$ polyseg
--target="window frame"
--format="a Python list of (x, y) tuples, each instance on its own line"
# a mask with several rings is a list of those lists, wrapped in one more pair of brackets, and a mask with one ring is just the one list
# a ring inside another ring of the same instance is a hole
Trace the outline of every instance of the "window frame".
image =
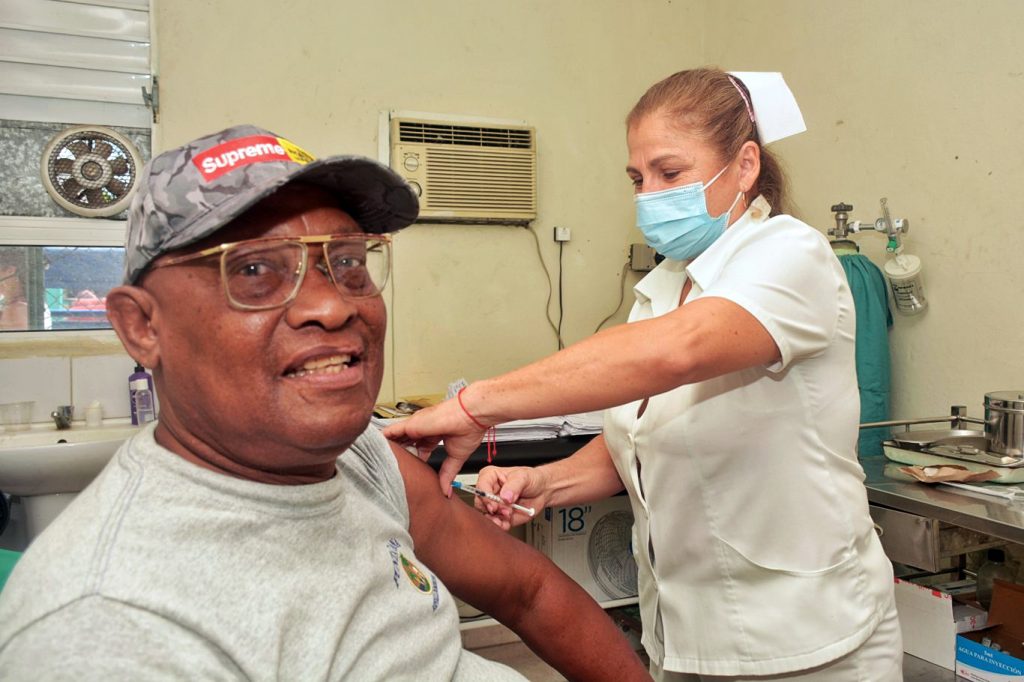
[[(0, 216), (0, 246), (125, 247), (126, 220), (66, 217), (40, 217)], [(8, 331), (0, 332), (0, 358), (25, 357), (44, 355), (102, 355), (124, 351), (114, 331), (110, 330), (68, 330)]]

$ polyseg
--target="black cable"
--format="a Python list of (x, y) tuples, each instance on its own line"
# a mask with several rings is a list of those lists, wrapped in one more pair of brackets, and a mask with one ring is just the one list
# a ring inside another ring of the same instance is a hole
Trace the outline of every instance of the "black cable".
[(558, 336), (558, 329), (556, 324), (551, 315), (550, 309), (550, 305), (554, 292), (554, 286), (550, 272), (547, 266), (541, 251), (540, 241), (535, 230), (527, 227), (527, 230), (533, 238), (539, 262), (545, 274), (546, 281), (548, 285), (548, 290), (544, 308), (545, 317), (552, 331)]
[(564, 315), (563, 292), (563, 265), (562, 258), (564, 242), (559, 240), (558, 279), (558, 292), (559, 314), (557, 329), (558, 350), (560, 350), (565, 347), (562, 339), (562, 326)]

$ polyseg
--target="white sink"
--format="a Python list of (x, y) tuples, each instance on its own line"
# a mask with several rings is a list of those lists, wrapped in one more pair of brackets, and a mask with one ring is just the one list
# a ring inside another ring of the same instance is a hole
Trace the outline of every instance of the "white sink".
[(138, 432), (139, 427), (127, 423), (88, 428), (74, 423), (71, 429), (58, 430), (51, 426), (18, 432), (0, 432), (0, 490), (12, 495), (25, 496), (81, 491), (100, 471), (125, 439)]
[(28, 431), (0, 432), (0, 491), (20, 497), (26, 512), (26, 528), (29, 541), (33, 539), (72, 499), (94, 479), (125, 440), (141, 429), (128, 423), (116, 423), (95, 427), (86, 427), (80, 422), (73, 422), (72, 429), (58, 430), (51, 425), (36, 425)]

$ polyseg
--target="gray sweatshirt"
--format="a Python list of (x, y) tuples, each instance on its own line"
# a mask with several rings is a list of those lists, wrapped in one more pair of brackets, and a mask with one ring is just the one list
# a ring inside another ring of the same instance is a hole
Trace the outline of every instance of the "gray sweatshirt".
[(403, 483), (393, 453), (372, 425), (338, 460), (338, 474), (329, 481), (301, 486), (269, 485), (240, 480), (193, 465), (156, 444), (152, 426), (125, 443), (101, 474), (29, 548), (0, 596), (0, 677), (13, 680), (110, 679), (299, 680), (523, 680), (516, 672), (462, 650), (454, 598), (414, 553)]

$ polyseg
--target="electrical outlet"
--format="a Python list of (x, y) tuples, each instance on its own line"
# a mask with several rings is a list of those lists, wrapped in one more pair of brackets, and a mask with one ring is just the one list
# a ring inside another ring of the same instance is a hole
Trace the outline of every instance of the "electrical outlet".
[(559, 227), (555, 226), (554, 229), (554, 242), (566, 242), (570, 241), (571, 235), (571, 229), (568, 227)]
[(645, 244), (639, 243), (635, 243), (630, 246), (629, 268), (634, 271), (649, 271), (653, 269), (657, 263), (655, 259), (655, 250)]

